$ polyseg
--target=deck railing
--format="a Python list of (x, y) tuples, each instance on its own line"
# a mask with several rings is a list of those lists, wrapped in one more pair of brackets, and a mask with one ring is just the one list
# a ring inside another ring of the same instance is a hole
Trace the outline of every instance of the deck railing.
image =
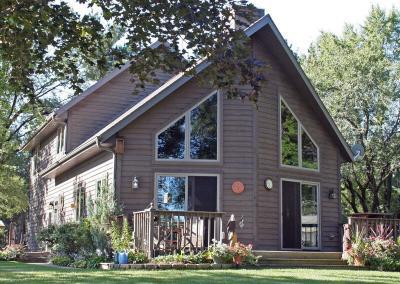
[(388, 228), (392, 231), (392, 238), (397, 239), (400, 235), (400, 219), (386, 218), (379, 218), (359, 217), (348, 217), (348, 224), (350, 228), (351, 232), (359, 232), (364, 231), (365, 234), (370, 235), (372, 233), (371, 229), (375, 231), (379, 225), (383, 225), (383, 227)]
[(135, 249), (145, 252), (151, 257), (168, 253), (184, 251), (187, 252), (196, 252), (207, 249), (211, 244), (213, 239), (218, 240), (222, 240), (223, 236), (222, 230), (223, 230), (222, 222), (223, 212), (187, 211), (169, 211), (150, 208), (143, 211), (133, 212), (133, 232)]

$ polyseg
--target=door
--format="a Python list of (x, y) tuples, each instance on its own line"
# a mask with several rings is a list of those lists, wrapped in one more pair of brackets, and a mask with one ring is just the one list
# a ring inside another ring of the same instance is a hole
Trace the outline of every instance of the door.
[(320, 245), (319, 237), (319, 189), (317, 184), (308, 182), (286, 181), (282, 181), (282, 249), (318, 249)]
[(301, 220), (300, 197), (300, 182), (282, 181), (282, 248), (287, 249), (301, 249)]

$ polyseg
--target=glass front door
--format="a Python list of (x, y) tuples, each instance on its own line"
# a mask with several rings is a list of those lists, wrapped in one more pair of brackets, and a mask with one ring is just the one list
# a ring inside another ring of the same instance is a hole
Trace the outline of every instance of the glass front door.
[(318, 249), (320, 245), (319, 234), (319, 214), (318, 185), (313, 183), (290, 181), (283, 180), (282, 185), (282, 249)]

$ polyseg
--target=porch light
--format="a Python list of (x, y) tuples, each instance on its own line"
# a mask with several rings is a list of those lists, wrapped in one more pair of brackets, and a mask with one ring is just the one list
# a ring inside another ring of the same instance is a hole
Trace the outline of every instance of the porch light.
[(139, 187), (139, 181), (137, 177), (135, 177), (137, 176), (133, 177), (132, 184), (132, 189), (138, 189)]
[(329, 192), (329, 196), (328, 194), (329, 199), (333, 199), (332, 200), (337, 198), (337, 194), (335, 193), (334, 189), (331, 189)]

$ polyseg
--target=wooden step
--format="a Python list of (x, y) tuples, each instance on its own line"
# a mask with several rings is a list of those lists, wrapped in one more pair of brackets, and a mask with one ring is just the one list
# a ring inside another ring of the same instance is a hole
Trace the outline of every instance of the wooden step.
[(50, 260), (50, 253), (48, 252), (27, 252), (19, 259), (21, 262), (34, 263), (48, 263)]
[(273, 258), (294, 259), (331, 259), (340, 260), (341, 258), (342, 253), (340, 252), (335, 252), (303, 251), (268, 251), (256, 250), (255, 249), (254, 254), (258, 256), (262, 256), (263, 259)]

